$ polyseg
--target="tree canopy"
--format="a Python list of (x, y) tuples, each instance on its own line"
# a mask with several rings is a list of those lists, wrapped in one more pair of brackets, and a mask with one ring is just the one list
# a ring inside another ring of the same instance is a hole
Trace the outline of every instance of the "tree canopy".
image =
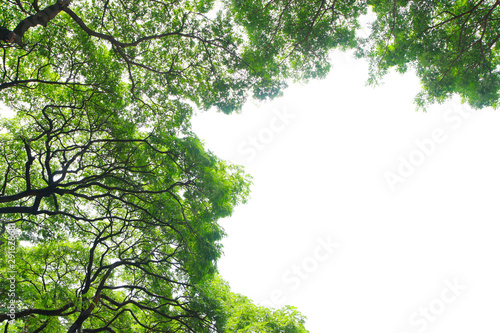
[[(331, 48), (354, 46), (354, 32), (357, 27), (357, 17), (363, 13), (363, 7), (354, 1), (272, 1), (268, 3), (256, 1), (225, 1), (214, 7), (215, 1), (94, 1), (58, 1), (52, 5), (33, 2), (8, 1), (3, 3), (1, 18), (4, 26), (4, 41), (11, 41), (14, 34), (14, 43), (3, 44), (4, 62), (0, 90), (12, 88), (12, 100), (20, 98), (23, 93), (33, 96), (33, 89), (50, 89), (56, 87), (69, 90), (97, 87), (101, 92), (116, 92), (118, 82), (122, 84), (135, 109), (139, 107), (141, 116), (171, 108), (172, 101), (190, 102), (203, 110), (214, 106), (227, 113), (238, 110), (249, 96), (259, 99), (277, 97), (287, 85), (287, 79), (302, 79), (325, 76), (329, 68), (328, 53)], [(122, 90), (119, 96), (126, 97)]]
[[(473, 107), (497, 106), (500, 85), (498, 74), (498, 1), (446, 1), (270, 0), (201, 0), (172, 1), (152, 0), (5, 0), (0, 5), (0, 101), (16, 113), (14, 117), (0, 121), (0, 210), (2, 246), (17, 252), (1, 251), (0, 322), (5, 332), (305, 332), (303, 316), (291, 306), (278, 310), (261, 308), (243, 296), (234, 294), (217, 274), (217, 261), (222, 252), (220, 241), (224, 233), (217, 220), (230, 215), (234, 207), (248, 198), (251, 179), (241, 168), (214, 156), (191, 131), (190, 120), (194, 111), (215, 108), (227, 114), (238, 111), (249, 98), (264, 100), (279, 96), (290, 82), (325, 77), (330, 68), (330, 50), (352, 48), (371, 61), (371, 82), (376, 83), (392, 66), (401, 72), (415, 68), (424, 88), (417, 100), (420, 106), (444, 100), (456, 92)], [(361, 17), (371, 9), (376, 16), (369, 37), (356, 37)], [(16, 278), (14, 294), (10, 282), (14, 261)]]
[(479, 0), (475, 1), (405, 1), (368, 0), (368, 2), (376, 16), (371, 34), (366, 40), (363, 54), (370, 59), (372, 72), (372, 82), (376, 81), (392, 67), (396, 67), (399, 71), (404, 72), (409, 68), (414, 68), (421, 81), (423, 89), (417, 98), (417, 103), (420, 107), (430, 103), (442, 102), (455, 94), (461, 96), (462, 100), (475, 108), (481, 108), (487, 106), (497, 107), (500, 95), (500, 47), (498, 43), (500, 38), (500, 13), (499, 2)]
[[(301, 80), (325, 76), (330, 67), (328, 55), (333, 48), (358, 48), (359, 54), (368, 57), (372, 63), (371, 82), (376, 82), (392, 67), (404, 72), (409, 68), (415, 68), (424, 88), (418, 98), (419, 105), (443, 101), (456, 93), (473, 107), (496, 106), (498, 99), (498, 3), (494, 1), (358, 1), (295, 0), (249, 1), (244, 0), (198, 1), (60, 0), (55, 2), (9, 0), (3, 2), (0, 18), (3, 61), (0, 89), (15, 88), (7, 94), (15, 101), (43, 86), (46, 90), (54, 86), (67, 89), (99, 87), (107, 93), (116, 92), (118, 81), (121, 87), (120, 96), (131, 100), (135, 111), (144, 117), (171, 107), (173, 101), (188, 102), (200, 109), (215, 107), (227, 113), (240, 109), (247, 98), (265, 99), (279, 96), (290, 80)], [(359, 25), (359, 19), (369, 8), (375, 15), (370, 35), (364, 39), (356, 38), (355, 32)]]
[(305, 333), (309, 332), (304, 328), (305, 317), (298, 312), (294, 307), (288, 306), (275, 310), (256, 305), (245, 296), (231, 292), (230, 288), (226, 282), (218, 275), (214, 275), (212, 279), (208, 280), (200, 287), (199, 300), (199, 305), (210, 309), (217, 309), (212, 315), (215, 320), (217, 328), (224, 332), (261, 333), (273, 333), (277, 332), (298, 333)]
[[(248, 97), (263, 99), (277, 97), (291, 79), (305, 79), (327, 75), (329, 48), (353, 42), (356, 21), (344, 20), (352, 8), (325, 2), (318, 7), (309, 1), (267, 4), (252, 2), (225, 2), (216, 7), (214, 1), (75, 1), (40, 2), (8, 1), (2, 3), (1, 21), (2, 55), (0, 100), (17, 114), (13, 119), (2, 119), (0, 174), (1, 178), (0, 209), (3, 225), (19, 231), (15, 258), (17, 295), (9, 296), (9, 257), (5, 251), (2, 257), (2, 306), (7, 310), (10, 301), (15, 303), (14, 322), (6, 310), (0, 317), (6, 331), (95, 332), (169, 331), (186, 332), (232, 331), (232, 326), (220, 326), (216, 306), (228, 317), (233, 316), (225, 302), (234, 302), (222, 286), (213, 293), (220, 300), (200, 299), (204, 286), (214, 275), (221, 250), (219, 241), (224, 234), (217, 220), (231, 214), (234, 206), (247, 198), (250, 180), (239, 167), (220, 160), (205, 149), (190, 129), (190, 118), (194, 109), (217, 108), (227, 114), (239, 109)], [(279, 331), (285, 316), (301, 327), (303, 318), (295, 311), (267, 315), (268, 310), (250, 307), (255, 314), (245, 327), (261, 323)], [(327, 28), (333, 23), (339, 28), (334, 30)], [(4, 232), (4, 245), (9, 234)]]
[[(213, 273), (220, 250), (219, 241), (224, 233), (215, 221), (230, 214), (234, 205), (246, 199), (249, 180), (239, 167), (229, 165), (204, 150), (200, 141), (186, 130), (182, 131), (167, 116), (161, 119), (163, 126), (141, 130), (109, 110), (100, 110), (97, 105), (69, 105), (46, 105), (38, 109), (19, 111), (16, 117), (4, 120), (2, 127), (7, 130), (0, 138), (2, 145), (0, 171), (3, 176), (0, 200), (0, 214), (7, 217), (3, 223), (15, 224), (20, 233), (16, 259), (16, 279), (20, 297), (17, 307), (23, 309), (15, 314), (30, 329), (46, 328), (52, 332), (78, 332), (86, 320), (86, 331), (112, 330), (127, 332), (151, 329), (202, 332), (211, 322), (190, 308), (190, 300), (195, 294), (195, 286)], [(9, 276), (5, 252), (3, 258), (4, 277)], [(9, 318), (2, 314), (0, 320)]]

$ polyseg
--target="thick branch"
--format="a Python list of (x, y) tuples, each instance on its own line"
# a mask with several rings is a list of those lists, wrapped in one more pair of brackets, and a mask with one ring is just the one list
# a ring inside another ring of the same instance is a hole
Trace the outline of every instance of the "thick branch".
[(175, 35), (179, 35), (184, 28), (184, 24), (185, 16), (183, 18), (183, 22), (180, 28), (176, 31), (162, 34), (143, 37), (140, 38), (135, 41), (128, 43), (124, 43), (117, 40), (112, 36), (101, 33), (91, 30), (75, 12), (68, 8), (63, 9), (85, 32), (89, 35), (98, 38), (106, 40), (110, 42), (114, 45), (118, 47), (132, 47), (136, 46), (145, 41), (163, 38), (169, 36)]
[[(15, 313), (15, 318), (21, 318), (35, 314), (41, 315), (44, 316), (57, 316), (64, 315), (64, 312), (74, 306), (74, 303), (71, 302), (62, 307), (58, 309), (51, 310), (41, 309), (29, 309), (25, 310)], [(8, 314), (0, 314), (0, 322), (11, 319)]]
[(16, 80), (8, 82), (1, 83), (0, 86), (0, 91), (8, 88), (20, 85), (24, 85), (32, 83), (35, 84), (39, 83), (44, 84), (58, 85), (71, 86), (92, 86), (92, 84), (79, 83), (73, 82), (70, 83), (66, 82), (50, 81), (38, 79), (29, 79), (27, 80)]
[[(20, 22), (13, 31), (11, 31), (3, 27), (0, 28), (0, 40), (5, 42), (12, 43), (21, 44), (24, 35), (27, 30), (38, 25), (46, 26), (48, 22), (55, 18), (62, 10), (68, 6), (71, 0), (58, 0), (56, 3), (41, 10), (37, 11), (37, 13), (33, 15), (28, 17)], [(34, 1), (34, 7), (37, 8), (38, 6)]]
[(15, 38), (15, 36), (14, 32), (7, 29), (3, 27), (0, 27), (0, 41), (10, 43), (14, 42)]

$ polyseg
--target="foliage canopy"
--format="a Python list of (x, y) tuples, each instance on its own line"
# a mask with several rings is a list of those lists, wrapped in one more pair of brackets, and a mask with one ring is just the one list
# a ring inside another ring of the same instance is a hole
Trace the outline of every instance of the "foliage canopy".
[(434, 1), (401, 1), (369, 0), (368, 3), (376, 15), (371, 34), (365, 41), (364, 55), (370, 59), (372, 68), (372, 82), (381, 77), (389, 68), (394, 67), (403, 72), (410, 68), (415, 68), (423, 88), (417, 99), (418, 106), (424, 106), (429, 103), (442, 102), (457, 93), (466, 102), (476, 109), (488, 106), (497, 107), (500, 95), (500, 47), (498, 43), (500, 38), (500, 3), (496, 1), (446, 1), (440, 0)]
[[(251, 1), (222, 2), (218, 10), (213, 1), (104, 1), (62, 0), (57, 3), (17, 1), (2, 2), (1, 21), (2, 56), (0, 100), (17, 113), (14, 118), (2, 120), (1, 182), (0, 209), (4, 226), (15, 226), (19, 231), (16, 256), (17, 286), (22, 292), (16, 297), (16, 321), (4, 329), (13, 332), (24, 330), (59, 332), (133, 332), (170, 331), (187, 332), (230, 331), (237, 326), (253, 330), (252, 325), (265, 325), (271, 331), (280, 331), (283, 324), (304, 331), (300, 314), (295, 311), (270, 313), (267, 309), (246, 306), (254, 320), (240, 325), (241, 318), (225, 302), (251, 304), (245, 298), (235, 300), (225, 286), (209, 293), (206, 284), (216, 273), (216, 262), (221, 252), (219, 241), (224, 234), (216, 220), (231, 214), (234, 206), (247, 198), (250, 179), (241, 169), (218, 159), (205, 149), (190, 129), (190, 118), (194, 109), (216, 108), (227, 113), (239, 110), (247, 98), (267, 99), (280, 95), (290, 79), (298, 80), (325, 76), (329, 68), (328, 52), (334, 46), (353, 46), (356, 21), (344, 19), (350, 13), (359, 16), (364, 11), (362, 6), (352, 13), (354, 1), (335, 6), (335, 2), (309, 1), (263, 3)], [(1, 303), (7, 308), (8, 282), (2, 284)], [(8, 255), (4, 253), (1, 274), (8, 276)], [(0, 318), (5, 324), (9, 318), (5, 313)]]
[[(0, 5), (0, 101), (15, 112), (15, 118), (0, 120), (0, 211), (3, 247), (15, 246), (16, 282), (19, 293), (12, 299), (8, 279), (12, 257), (6, 250), (0, 254), (0, 304), (3, 310), (0, 319), (5, 332), (216, 332), (304, 332), (304, 317), (292, 307), (274, 311), (256, 306), (244, 296), (233, 294), (217, 274), (216, 263), (221, 253), (220, 239), (225, 235), (218, 222), (248, 197), (250, 177), (239, 167), (219, 159), (206, 149), (189, 127), (193, 110), (217, 109), (226, 113), (238, 112), (248, 98), (263, 100), (279, 96), (291, 80), (305, 80), (324, 77), (330, 69), (329, 52), (333, 49), (357, 48), (358, 55), (370, 58), (372, 84), (379, 80), (393, 67), (402, 72), (414, 67), (424, 87), (417, 100), (419, 106), (443, 101), (456, 93), (475, 108), (499, 105), (499, 1), (490, 1), (282, 0), (196, 0), (174, 1), (152, 0), (66, 0), (50, 1), (4, 0)], [(376, 16), (369, 37), (358, 38), (359, 18), (371, 9)], [(16, 321), (10, 322), (7, 310), (14, 300)], [(8, 240), (14, 229), (19, 231), (18, 240)]]

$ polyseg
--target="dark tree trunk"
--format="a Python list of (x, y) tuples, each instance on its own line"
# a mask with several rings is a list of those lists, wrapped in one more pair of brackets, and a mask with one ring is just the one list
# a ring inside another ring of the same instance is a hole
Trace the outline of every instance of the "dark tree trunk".
[(0, 40), (4, 42), (10, 43), (14, 42), (15, 36), (14, 32), (7, 29), (3, 27), (0, 27)]
[(71, 0), (59, 0), (54, 4), (47, 7), (33, 15), (28, 17), (20, 22), (13, 31), (11, 31), (3, 27), (0, 27), (0, 40), (9, 43), (13, 42), (17, 44), (21, 44), (24, 35), (27, 30), (38, 25), (46, 26), (48, 22), (55, 18), (64, 8), (68, 6)]

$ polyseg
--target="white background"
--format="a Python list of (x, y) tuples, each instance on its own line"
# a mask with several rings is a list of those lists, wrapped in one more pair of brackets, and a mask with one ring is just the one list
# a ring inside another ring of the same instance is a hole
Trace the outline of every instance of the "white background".
[[(308, 319), (306, 327), (311, 333), (408, 332), (495, 332), (500, 328), (497, 318), (500, 311), (499, 226), (500, 168), (500, 113), (490, 110), (474, 111), (457, 100), (431, 107), (427, 113), (415, 111), (414, 99), (420, 84), (414, 74), (386, 76), (384, 85), (376, 88), (365, 87), (368, 67), (365, 61), (354, 59), (350, 53), (335, 52), (332, 57), (333, 69), (327, 79), (290, 87), (281, 98), (262, 104), (248, 103), (241, 114), (227, 116), (216, 112), (202, 113), (193, 120), (193, 128), (209, 149), (221, 158), (243, 166), (254, 177), (251, 198), (246, 205), (238, 207), (232, 217), (221, 221), (228, 235), (223, 243), (225, 254), (219, 264), (220, 271), (235, 292), (248, 296), (256, 302), (277, 307), (286, 304), (296, 306)], [(329, 241), (340, 245), (328, 252), (320, 245)], [(256, 139), (260, 150), (251, 147)], [(397, 180), (390, 186), (387, 177)]]

